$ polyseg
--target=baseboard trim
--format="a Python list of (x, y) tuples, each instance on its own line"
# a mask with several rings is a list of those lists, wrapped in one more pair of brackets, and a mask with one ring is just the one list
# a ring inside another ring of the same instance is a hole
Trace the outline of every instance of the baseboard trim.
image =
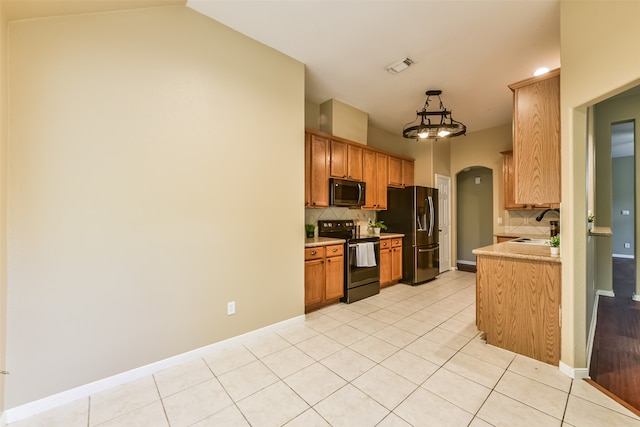
[(5, 410), (0, 421), (0, 426), (16, 422), (51, 409), (59, 407), (108, 389), (142, 378), (168, 368), (189, 362), (209, 354), (214, 351), (240, 342), (247, 339), (280, 329), (284, 327), (304, 322), (305, 316), (301, 315), (290, 319), (280, 322), (240, 335), (162, 360), (127, 371), (68, 390), (31, 402)]
[(560, 361), (559, 364), (559, 368), (560, 372), (564, 374), (573, 379), (584, 379), (589, 377), (589, 372), (587, 368), (574, 368)]
[(593, 343), (595, 335), (595, 331), (597, 323), (597, 317), (599, 300), (599, 296), (596, 294), (593, 305), (592, 317), (589, 329), (587, 344), (587, 371), (590, 372), (590, 365), (593, 347)]
[(6, 427), (7, 423), (6, 421), (5, 412), (2, 412), (0, 415), (0, 427)]
[(613, 290), (602, 290), (598, 289), (596, 293), (597, 296), (614, 297), (615, 297), (615, 294)]

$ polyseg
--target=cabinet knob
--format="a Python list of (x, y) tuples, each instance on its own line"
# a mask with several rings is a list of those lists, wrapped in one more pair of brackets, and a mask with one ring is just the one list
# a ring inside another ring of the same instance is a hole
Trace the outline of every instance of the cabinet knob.
[(312, 251), (311, 254), (311, 255), (315, 255), (318, 253), (316, 251)]
[(333, 252), (334, 252), (334, 253), (338, 251), (339, 250), (335, 248), (331, 251)]

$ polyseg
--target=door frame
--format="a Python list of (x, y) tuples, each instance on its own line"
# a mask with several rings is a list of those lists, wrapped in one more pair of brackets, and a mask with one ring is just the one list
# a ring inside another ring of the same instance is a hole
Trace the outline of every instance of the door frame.
[(439, 174), (435, 173), (435, 185), (438, 190), (440, 181), (441, 182), (448, 187), (447, 207), (446, 212), (448, 213), (447, 218), (447, 222), (449, 225), (449, 231), (447, 234), (448, 260), (448, 264), (445, 269), (443, 269), (442, 256), (443, 255), (442, 246), (440, 246), (440, 253), (439, 266), (440, 273), (447, 271), (452, 269), (452, 255), (451, 246), (452, 242), (451, 233), (452, 235), (451, 228), (452, 221), (451, 204), (452, 206), (451, 197), (451, 177), (449, 176)]

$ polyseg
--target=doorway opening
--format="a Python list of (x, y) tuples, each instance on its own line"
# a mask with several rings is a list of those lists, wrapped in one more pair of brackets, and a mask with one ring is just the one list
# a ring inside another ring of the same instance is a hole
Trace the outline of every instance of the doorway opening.
[(457, 270), (476, 272), (476, 256), (472, 253), (473, 249), (493, 244), (493, 181), (492, 170), (486, 167), (474, 166), (465, 169), (457, 174), (456, 178), (457, 188), (457, 219), (456, 223), (457, 237), (456, 241), (457, 253)]
[(634, 297), (636, 287), (635, 260), (635, 209), (635, 156), (634, 152), (635, 136), (635, 120), (611, 124), (612, 186), (612, 287), (616, 298), (630, 299)]

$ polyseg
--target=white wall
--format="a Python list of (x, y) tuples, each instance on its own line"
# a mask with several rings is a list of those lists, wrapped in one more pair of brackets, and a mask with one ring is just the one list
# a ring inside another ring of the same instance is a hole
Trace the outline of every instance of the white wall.
[[(183, 6), (11, 22), (9, 27), (8, 252), (7, 379), (5, 409), (303, 314), (304, 66)], [(238, 314), (226, 316), (226, 303), (235, 299)], [(281, 226), (269, 228), (276, 219)]]

